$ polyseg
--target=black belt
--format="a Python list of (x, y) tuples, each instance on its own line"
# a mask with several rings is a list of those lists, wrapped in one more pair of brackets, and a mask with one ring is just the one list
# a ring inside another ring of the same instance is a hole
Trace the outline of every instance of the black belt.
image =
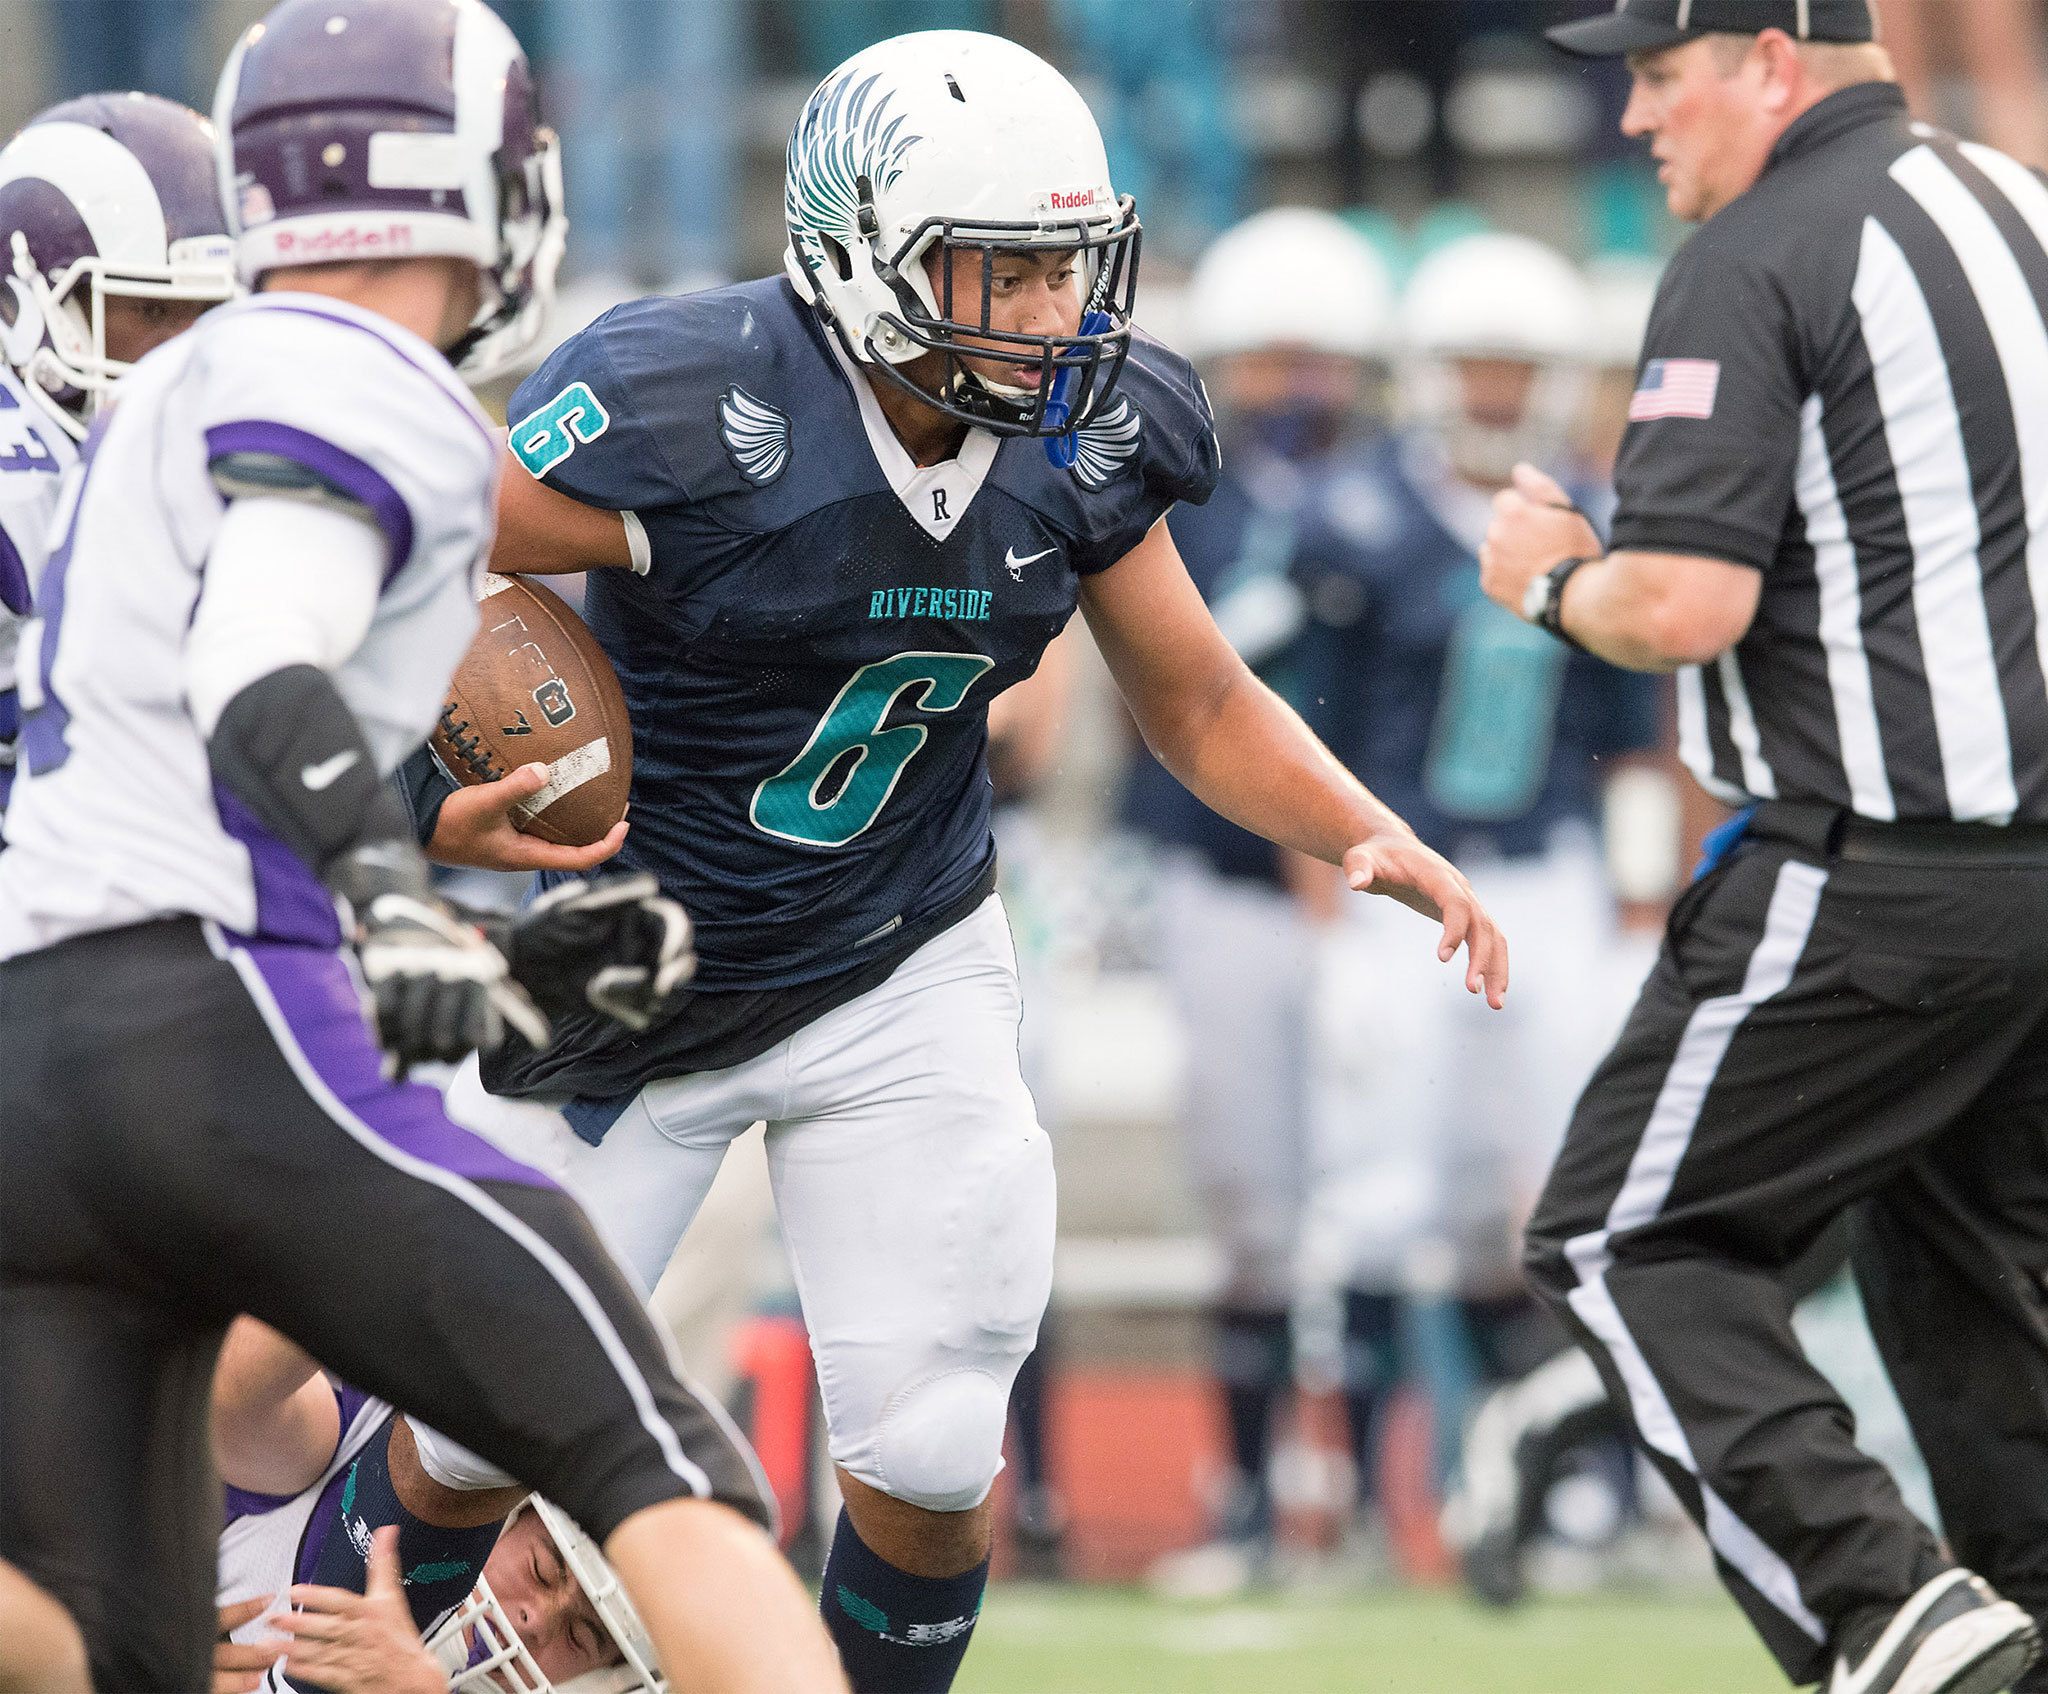
[(1869, 863), (1907, 866), (1960, 865), (2028, 865), (2048, 867), (2048, 824), (2029, 822), (2002, 825), (1931, 820), (1880, 821), (1860, 817), (1842, 808), (1807, 802), (1768, 800), (1757, 804), (1747, 833), (1759, 838), (1788, 842), (1815, 857)]

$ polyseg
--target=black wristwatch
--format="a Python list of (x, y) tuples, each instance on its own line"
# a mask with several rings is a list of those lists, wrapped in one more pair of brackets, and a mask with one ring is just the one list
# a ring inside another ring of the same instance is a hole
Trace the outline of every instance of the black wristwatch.
[(1561, 611), (1564, 586), (1578, 569), (1597, 560), (1590, 557), (1574, 557), (1563, 560), (1548, 572), (1532, 579), (1525, 590), (1521, 610), (1524, 618), (1570, 646), (1585, 650), (1563, 625)]

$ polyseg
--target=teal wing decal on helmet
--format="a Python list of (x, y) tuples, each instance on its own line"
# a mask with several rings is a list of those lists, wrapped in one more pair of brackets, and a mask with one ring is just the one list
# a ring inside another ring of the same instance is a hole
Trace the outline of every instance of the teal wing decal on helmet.
[(1141, 431), (1141, 417), (1127, 398), (1119, 398), (1099, 418), (1078, 430), (1072, 472), (1090, 490), (1104, 488), (1137, 453)]
[(757, 486), (765, 486), (781, 475), (789, 460), (791, 444), (791, 422), (787, 415), (736, 387), (728, 388), (719, 400), (720, 434), (728, 456), (743, 476)]
[(792, 132), (787, 158), (785, 212), (791, 233), (801, 236), (820, 232), (850, 243), (858, 237), (859, 178), (865, 175), (876, 193), (891, 185), (901, 173), (903, 156), (923, 136), (904, 133), (905, 114), (890, 115), (891, 92), (875, 90), (883, 73), (875, 72), (860, 80), (847, 76), (828, 83), (814, 93)]

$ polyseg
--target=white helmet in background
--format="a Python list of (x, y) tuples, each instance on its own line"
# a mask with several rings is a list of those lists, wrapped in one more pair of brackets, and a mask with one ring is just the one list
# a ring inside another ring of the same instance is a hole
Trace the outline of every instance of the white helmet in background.
[(1645, 256), (1611, 254), (1593, 260), (1585, 270), (1592, 301), (1594, 325), (1590, 353), (1600, 368), (1635, 372), (1664, 266), (1659, 261)]
[(1341, 218), (1324, 210), (1289, 205), (1259, 212), (1222, 233), (1202, 254), (1188, 283), (1183, 352), (1195, 361), (1279, 346), (1299, 347), (1365, 361), (1387, 359), (1393, 348), (1395, 290), (1391, 272), (1369, 240)]
[[(1587, 398), (1594, 325), (1590, 291), (1578, 268), (1545, 244), (1516, 234), (1480, 233), (1453, 240), (1421, 262), (1409, 280), (1400, 319), (1402, 408), (1407, 420), (1439, 436), (1456, 469), (1470, 478), (1505, 482), (1518, 459), (1552, 467), (1568, 448)], [(1519, 416), (1475, 414), (1459, 366), (1464, 360), (1527, 364), (1534, 372)]]
[(534, 1494), (518, 1510), (534, 1510), (622, 1656), (621, 1664), (584, 1673), (558, 1686), (542, 1672), (488, 1583), (482, 1576), (467, 1597), (426, 1639), (425, 1646), (448, 1674), (451, 1694), (665, 1694), (668, 1686), (656, 1662), (652, 1640), (613, 1569), (594, 1541), (560, 1509)]
[[(808, 99), (790, 137), (786, 171), (787, 273), (855, 359), (949, 415), (1003, 434), (1051, 436), (1076, 428), (1100, 411), (1128, 349), (1140, 230), (1133, 202), (1113, 192), (1100, 130), (1084, 101), (1064, 76), (1032, 52), (997, 35), (939, 29), (899, 36), (866, 48), (831, 73)], [(937, 288), (925, 267), (933, 252), (979, 252), (985, 279), (994, 254), (1030, 248), (1075, 253), (1079, 298), (1086, 311), (1078, 334), (1046, 337), (990, 330), (985, 302), (951, 300), (952, 267), (942, 263)], [(961, 363), (962, 338), (995, 347), (994, 357), (1041, 372), (1036, 386), (995, 383)], [(932, 351), (945, 355), (942, 378), (929, 387), (898, 368)]]

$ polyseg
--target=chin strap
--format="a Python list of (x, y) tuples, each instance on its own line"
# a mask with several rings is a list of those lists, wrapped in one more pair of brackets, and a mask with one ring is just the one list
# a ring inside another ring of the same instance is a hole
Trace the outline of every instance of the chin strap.
[[(1065, 427), (1071, 412), (1069, 396), (1077, 376), (1074, 366), (1064, 366), (1054, 374), (1051, 396), (1046, 403), (1045, 420), (1050, 432), (1045, 436), (1045, 449), (1049, 461), (1055, 468), (1066, 469), (1074, 466), (1078, 453), (1077, 431)], [(1092, 308), (1083, 313), (1078, 332), (1082, 336), (1094, 336), (1106, 333), (1114, 322), (1108, 313)]]

